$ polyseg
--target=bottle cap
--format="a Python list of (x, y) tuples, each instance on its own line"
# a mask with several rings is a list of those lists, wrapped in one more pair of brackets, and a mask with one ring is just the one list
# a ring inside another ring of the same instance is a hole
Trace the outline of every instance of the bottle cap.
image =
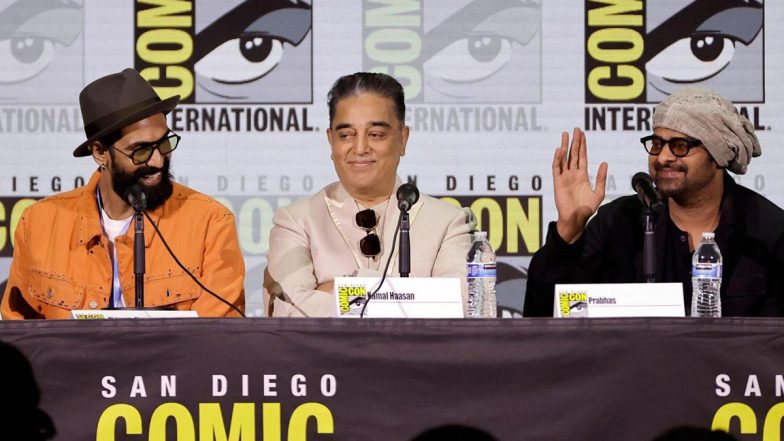
[(473, 235), (478, 238), (486, 238), (487, 236), (487, 232), (483, 231), (477, 231), (473, 232)]
[(702, 238), (711, 240), (714, 239), (715, 235), (714, 232), (703, 232), (702, 234)]

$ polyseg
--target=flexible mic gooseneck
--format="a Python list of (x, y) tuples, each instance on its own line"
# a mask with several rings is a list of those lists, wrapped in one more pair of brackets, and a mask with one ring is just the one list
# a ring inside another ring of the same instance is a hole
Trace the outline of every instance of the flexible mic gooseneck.
[(654, 186), (651, 178), (647, 173), (641, 172), (637, 172), (633, 177), (631, 182), (632, 188), (636, 191), (641, 202), (645, 207), (645, 223), (643, 247), (643, 276), (646, 283), (654, 283), (656, 278), (655, 257), (655, 233), (653, 223), (652, 212), (662, 213), (664, 210), (664, 202), (661, 196)]
[(409, 216), (408, 212), (411, 208), (419, 199), (419, 192), (416, 186), (411, 183), (405, 183), (399, 187), (396, 193), (398, 201), (398, 207), (401, 213), (399, 222), (400, 230), (399, 273), (401, 277), (408, 277), (410, 273), (410, 231)]
[(231, 308), (238, 313), (245, 319), (246, 316), (240, 309), (206, 287), (182, 264), (175, 255), (169, 246), (161, 232), (155, 223), (145, 211), (144, 216), (148, 219), (151, 224), (160, 238), (164, 246), (173, 259), (177, 264), (200, 288)]
[(134, 272), (135, 282), (134, 303), (136, 309), (144, 309), (144, 285), (145, 263), (145, 253), (144, 226), (142, 214), (146, 208), (147, 204), (147, 197), (143, 190), (139, 184), (134, 184), (126, 192), (126, 200), (134, 210), (135, 223), (134, 236)]

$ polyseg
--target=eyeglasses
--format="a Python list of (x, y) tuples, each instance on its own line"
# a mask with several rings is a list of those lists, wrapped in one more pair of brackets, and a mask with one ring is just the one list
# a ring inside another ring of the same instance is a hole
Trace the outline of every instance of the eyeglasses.
[(113, 146), (114, 150), (121, 153), (132, 161), (134, 165), (140, 165), (149, 161), (155, 149), (158, 149), (161, 155), (165, 155), (170, 153), (176, 149), (181, 138), (181, 136), (171, 132), (170, 132), (162, 138), (154, 142), (142, 144), (136, 148), (129, 154), (122, 151)]
[(701, 141), (697, 140), (675, 137), (666, 140), (656, 135), (648, 135), (650, 136), (642, 137), (640, 140), (648, 154), (654, 156), (658, 156), (662, 151), (665, 145), (669, 144), (669, 147), (672, 154), (677, 157), (683, 157), (687, 155), (691, 149), (703, 145)]
[(374, 257), (380, 253), (381, 249), (379, 236), (375, 232), (371, 233), (377, 226), (377, 218), (374, 210), (370, 209), (366, 209), (357, 213), (355, 217), (356, 223), (359, 227), (366, 231), (367, 236), (360, 240), (360, 249), (363, 255), (367, 257)]

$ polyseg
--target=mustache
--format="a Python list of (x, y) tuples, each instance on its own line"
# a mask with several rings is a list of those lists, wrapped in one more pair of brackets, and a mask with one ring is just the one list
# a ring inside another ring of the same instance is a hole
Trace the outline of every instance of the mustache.
[(659, 171), (670, 170), (684, 172), (688, 171), (688, 166), (681, 164), (674, 164), (670, 163), (666, 164), (662, 164), (657, 161), (654, 165), (654, 170)]
[(166, 164), (162, 168), (147, 166), (134, 171), (132, 177), (133, 180), (135, 181), (154, 174), (160, 172), (164, 175), (168, 174), (168, 168)]

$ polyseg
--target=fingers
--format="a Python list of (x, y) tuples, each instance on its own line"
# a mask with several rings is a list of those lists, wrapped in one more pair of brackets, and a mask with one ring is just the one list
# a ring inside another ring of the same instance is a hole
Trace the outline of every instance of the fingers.
[(578, 164), (587, 170), (588, 163), (587, 158), (587, 153), (586, 138), (584, 133), (579, 129), (574, 129), (580, 132), (580, 142), (579, 147)]
[(568, 168), (574, 170), (579, 169), (580, 165), (581, 145), (584, 145), (583, 136), (582, 131), (576, 127), (573, 129), (572, 140), (568, 157)]
[(552, 167), (554, 176), (561, 174), (567, 166), (566, 157), (568, 149), (568, 141), (569, 137), (567, 132), (562, 132), (562, 136), (561, 143), (560, 147), (556, 148), (554, 155)]
[(606, 162), (602, 162), (599, 167), (597, 173), (594, 192), (604, 200), (605, 194), (606, 186), (608, 170), (608, 165)]

